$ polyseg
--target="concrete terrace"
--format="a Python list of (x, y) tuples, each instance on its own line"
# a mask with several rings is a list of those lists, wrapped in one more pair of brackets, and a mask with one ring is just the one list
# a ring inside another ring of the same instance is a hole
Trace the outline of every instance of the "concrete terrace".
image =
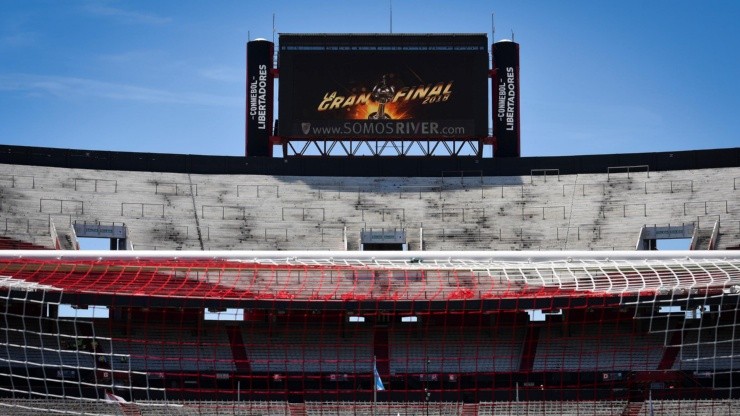
[(409, 250), (635, 250), (643, 226), (686, 227), (693, 231), (698, 249), (740, 247), (740, 167), (663, 171), (651, 171), (645, 166), (599, 173), (560, 174), (543, 170), (520, 176), (355, 177), (286, 176), (251, 174), (202, 174), (83, 169), (9, 164), (0, 164), (0, 236), (49, 248), (75, 248), (74, 223), (126, 225), (130, 249), (139, 250), (305, 250), (359, 250), (362, 230), (405, 230)]

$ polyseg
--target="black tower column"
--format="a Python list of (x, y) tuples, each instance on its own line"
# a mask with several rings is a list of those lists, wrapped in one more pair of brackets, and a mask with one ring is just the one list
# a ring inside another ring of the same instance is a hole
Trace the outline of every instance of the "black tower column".
[(246, 99), (245, 156), (272, 156), (270, 137), (272, 136), (274, 79), (272, 71), (273, 67), (273, 43), (263, 39), (258, 39), (247, 43), (247, 64)]
[(493, 132), (497, 144), (495, 148), (494, 157), (520, 157), (520, 106), (519, 73), (519, 44), (507, 40), (496, 42), (492, 46), (494, 72), (492, 97), (493, 101)]

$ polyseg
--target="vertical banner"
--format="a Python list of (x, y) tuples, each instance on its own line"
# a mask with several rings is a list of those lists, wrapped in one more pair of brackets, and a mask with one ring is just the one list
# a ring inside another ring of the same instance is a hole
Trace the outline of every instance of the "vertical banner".
[(519, 71), (519, 44), (512, 41), (505, 40), (497, 42), (492, 45), (494, 75), (492, 91), (493, 113), (493, 130), (497, 145), (494, 157), (520, 157), (520, 104)]
[(247, 43), (247, 64), (246, 97), (245, 156), (272, 156), (270, 141), (272, 133), (273, 111), (273, 92), (274, 86), (272, 70), (273, 66), (273, 43), (263, 39), (258, 39)]

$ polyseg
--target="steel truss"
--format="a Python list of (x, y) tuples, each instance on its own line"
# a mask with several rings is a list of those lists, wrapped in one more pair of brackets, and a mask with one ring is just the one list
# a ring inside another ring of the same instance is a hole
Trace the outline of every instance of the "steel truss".
[(350, 140), (317, 139), (315, 140), (281, 140), (284, 156), (410, 156), (481, 156), (483, 152), (484, 141), (476, 139), (452, 140), (416, 140), (412, 141), (404, 140)]

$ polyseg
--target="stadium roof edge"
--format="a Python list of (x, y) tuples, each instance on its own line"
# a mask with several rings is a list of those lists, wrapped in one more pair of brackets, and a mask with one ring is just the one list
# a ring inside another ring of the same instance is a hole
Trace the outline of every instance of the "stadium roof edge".
[(487, 34), (482, 32), (473, 32), (441, 33), (379, 33), (381, 32), (374, 33), (370, 32), (366, 33), (305, 33), (283, 32), (277, 32), (281, 36), (295, 36), (318, 37), (360, 37), (373, 36), (396, 37), (414, 36), (423, 37), (434, 37), (467, 36), (487, 36)]
[(646, 166), (651, 171), (660, 171), (740, 167), (740, 147), (733, 148), (643, 153), (507, 158), (448, 157), (404, 157), (402, 162), (397, 158), (367, 157), (298, 157), (280, 158), (127, 152), (4, 145), (0, 145), (0, 163), (9, 164), (83, 169), (204, 174), (254, 174), (284, 176), (390, 177), (439, 177), (443, 172), (472, 173), (483, 176), (519, 176), (530, 175), (533, 170), (556, 170), (561, 174), (607, 173), (609, 168)]

